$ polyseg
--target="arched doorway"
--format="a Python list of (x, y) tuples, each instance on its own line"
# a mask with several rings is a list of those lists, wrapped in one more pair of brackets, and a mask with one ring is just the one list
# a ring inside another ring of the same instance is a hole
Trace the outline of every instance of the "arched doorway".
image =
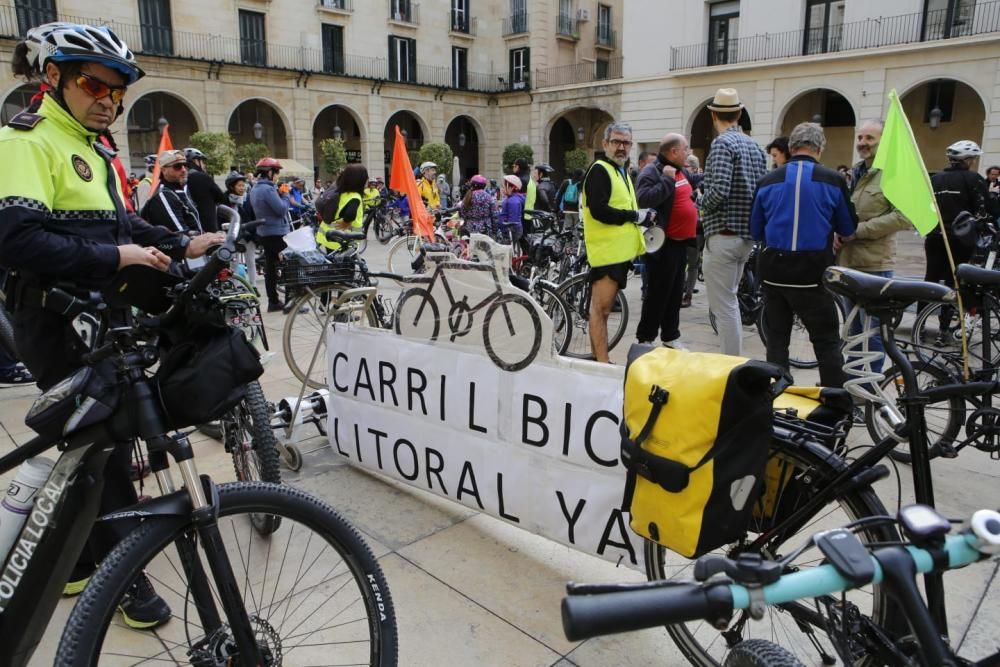
[(130, 164), (132, 170), (140, 174), (145, 171), (144, 157), (157, 151), (164, 125), (169, 124), (169, 136), (174, 147), (180, 149), (189, 146), (191, 135), (198, 130), (197, 120), (187, 104), (179, 98), (171, 94), (163, 92), (153, 92), (142, 96), (133, 102), (127, 116), (127, 126)]
[(323, 166), (323, 157), (320, 145), (323, 140), (330, 138), (343, 138), (348, 163), (357, 163), (362, 162), (362, 143), (363, 139), (361, 128), (353, 112), (349, 109), (340, 105), (330, 105), (322, 110), (317, 116), (313, 125), (313, 162), (317, 177), (326, 180), (333, 178), (333, 174), (327, 172)]
[[(586, 152), (586, 161), (590, 163), (595, 157), (603, 155), (603, 136), (605, 128), (614, 121), (613, 117), (604, 110), (593, 108), (577, 108), (564, 111), (552, 122), (548, 135), (548, 161), (555, 170), (553, 180), (557, 182), (566, 177), (566, 152), (578, 148)], [(539, 156), (535, 161), (541, 161)]]
[(851, 104), (843, 95), (831, 89), (818, 89), (802, 94), (787, 105), (779, 127), (779, 136), (788, 136), (796, 125), (805, 122), (816, 122), (823, 126), (827, 143), (821, 159), (824, 165), (834, 168), (841, 165), (851, 165), (853, 157), (853, 136), (858, 120)]
[[(702, 104), (692, 120), (691, 129), (689, 133), (691, 153), (698, 157), (703, 168), (710, 149), (711, 143), (717, 134), (712, 122), (711, 113), (707, 107), (712, 101), (708, 100)], [(739, 120), (740, 125), (744, 132), (750, 133), (752, 129), (751, 117), (748, 109), (744, 107)]]
[(935, 172), (947, 165), (945, 154), (946, 147), (959, 140), (971, 140), (982, 145), (986, 112), (984, 104), (979, 94), (967, 84), (953, 79), (936, 79), (918, 85), (902, 95), (901, 104), (908, 118), (928, 171)]
[(29, 83), (20, 86), (8, 94), (0, 108), (0, 125), (6, 125), (10, 120), (14, 116), (28, 106), (32, 97), (37, 94), (40, 88), (39, 83)]
[[(463, 183), (472, 176), (480, 173), (480, 141), (479, 134), (476, 124), (470, 117), (461, 115), (452, 120), (447, 127), (445, 134), (445, 142), (451, 149), (455, 157), (459, 158), (459, 169)], [(449, 173), (449, 180), (453, 174)]]
[(268, 153), (275, 157), (290, 157), (287, 142), (287, 130), (280, 114), (270, 102), (260, 99), (250, 99), (238, 105), (229, 118), (228, 131), (238, 147), (249, 144), (265, 144), (268, 148)]
[(410, 155), (412, 166), (416, 169), (416, 153), (425, 142), (422, 124), (416, 115), (408, 111), (399, 111), (390, 116), (384, 130), (384, 151), (385, 173), (389, 174), (395, 138), (395, 126), (398, 125), (405, 139), (407, 151)]

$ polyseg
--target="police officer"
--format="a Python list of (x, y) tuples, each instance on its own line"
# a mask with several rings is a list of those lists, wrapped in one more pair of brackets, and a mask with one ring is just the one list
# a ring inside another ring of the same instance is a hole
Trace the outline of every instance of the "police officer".
[[(56, 282), (84, 290), (103, 288), (122, 267), (138, 264), (165, 269), (172, 258), (196, 257), (224, 239), (218, 234), (192, 239), (148, 224), (125, 209), (119, 177), (111, 165), (114, 154), (97, 139), (122, 112), (121, 101), (128, 86), (144, 75), (127, 46), (110, 29), (56, 22), (29, 30), (26, 38), (15, 46), (12, 65), (15, 75), (45, 81), (50, 87), (36, 113), (22, 112), (0, 131), (0, 249), (0, 265), (16, 272), (13, 288), (8, 291), (13, 305), (16, 342), (24, 362), (44, 391), (81, 366), (82, 344), (65, 315), (45, 308), (46, 294)], [(171, 612), (144, 575), (134, 582), (120, 605), (127, 625), (137, 628), (153, 628), (167, 621)], [(136, 503), (135, 489), (129, 480), (129, 445), (120, 445), (108, 461), (100, 514)], [(127, 529), (114, 521), (106, 526), (96, 526), (66, 592), (80, 593), (91, 571)]]

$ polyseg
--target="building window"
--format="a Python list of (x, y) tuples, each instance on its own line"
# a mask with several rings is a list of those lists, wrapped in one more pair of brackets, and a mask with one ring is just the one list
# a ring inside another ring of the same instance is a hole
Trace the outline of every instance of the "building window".
[(510, 0), (510, 15), (511, 23), (510, 30), (512, 34), (527, 32), (527, 0)]
[(54, 0), (15, 0), (14, 4), (16, 12), (19, 34), (23, 36), (33, 27), (46, 23), (56, 21), (56, 9)]
[(469, 0), (452, 0), (451, 7), (451, 23), (453, 31), (464, 33), (469, 33), (470, 29), (469, 25), (470, 21), (469, 4)]
[(322, 24), (322, 31), (323, 67), (324, 72), (336, 74), (342, 74), (345, 72), (344, 63), (344, 28), (338, 25)]
[(944, 39), (972, 34), (974, 16), (976, 0), (925, 0), (922, 38), (925, 40)]
[(595, 79), (600, 80), (607, 79), (609, 76), (610, 62), (605, 59), (597, 59), (595, 62)]
[(716, 65), (737, 62), (737, 44), (739, 17), (739, 1), (729, 1), (712, 4), (710, 10), (708, 56), (708, 65)]
[(611, 6), (599, 4), (597, 10), (597, 40), (598, 44), (608, 46), (613, 45), (612, 14), (612, 10)]
[(530, 52), (529, 48), (520, 48), (510, 50), (510, 70), (509, 74), (512, 89), (523, 89), (527, 87), (529, 81), (530, 61)]
[(460, 47), (452, 47), (452, 64), (453, 76), (452, 87), (459, 89), (466, 89), (468, 86), (468, 69), (467, 65), (468, 59), (468, 49)]
[(173, 48), (169, 0), (139, 0), (138, 6), (142, 44), (141, 51), (148, 54), (173, 55)]
[(389, 79), (393, 81), (416, 82), (416, 43), (414, 39), (394, 36), (389, 35)]
[(392, 20), (406, 22), (413, 22), (412, 7), (410, 0), (390, 0), (390, 17)]
[(846, 0), (808, 0), (806, 15), (804, 50), (804, 55), (840, 51), (841, 45)]
[(267, 53), (265, 33), (265, 17), (263, 13), (240, 9), (239, 14), (240, 44), (241, 52), (241, 62), (248, 65), (267, 66)]
[(347, 0), (321, 0), (321, 6), (334, 9), (348, 10)]

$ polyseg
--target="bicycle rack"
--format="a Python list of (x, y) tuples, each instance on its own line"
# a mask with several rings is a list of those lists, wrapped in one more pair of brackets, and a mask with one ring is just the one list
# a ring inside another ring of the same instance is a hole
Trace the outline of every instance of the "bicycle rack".
[[(314, 391), (306, 398), (307, 380), (311, 376), (322, 347), (323, 337), (317, 340), (309, 365), (297, 396), (280, 400), (272, 421), (272, 428), (285, 430), (285, 438), (278, 438), (278, 445), (286, 465), (295, 472), (302, 468), (302, 456), (295, 444), (303, 424), (310, 423), (316, 426), (322, 436), (326, 434), (326, 427), (321, 425), (326, 418), (329, 392), (326, 388)], [(363, 317), (371, 307), (377, 293), (375, 287), (360, 287), (344, 290), (327, 309), (321, 330), (325, 336), (332, 323), (359, 314)]]

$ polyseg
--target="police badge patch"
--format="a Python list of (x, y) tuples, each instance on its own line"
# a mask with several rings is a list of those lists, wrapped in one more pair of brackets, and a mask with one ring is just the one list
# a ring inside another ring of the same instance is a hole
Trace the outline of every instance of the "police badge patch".
[(87, 162), (81, 157), (74, 154), (72, 157), (72, 163), (76, 172), (81, 179), (87, 182), (91, 181), (93, 177), (93, 173), (91, 168)]

